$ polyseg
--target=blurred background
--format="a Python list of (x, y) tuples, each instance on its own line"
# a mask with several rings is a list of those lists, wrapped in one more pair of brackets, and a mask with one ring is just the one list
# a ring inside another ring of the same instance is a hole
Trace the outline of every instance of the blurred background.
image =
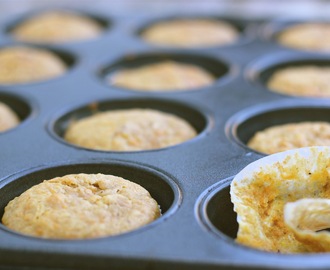
[(167, 0), (163, 1), (157, 0), (0, 0), (0, 10), (10, 13), (18, 13), (37, 8), (51, 7), (82, 7), (80, 8), (90, 7), (94, 9), (105, 9), (112, 13), (115, 12), (149, 13), (187, 12), (208, 12), (221, 13), (226, 12), (247, 17), (251, 16), (263, 18), (288, 16), (293, 17), (322, 17), (329, 18), (330, 14), (330, 0), (237, 0)]

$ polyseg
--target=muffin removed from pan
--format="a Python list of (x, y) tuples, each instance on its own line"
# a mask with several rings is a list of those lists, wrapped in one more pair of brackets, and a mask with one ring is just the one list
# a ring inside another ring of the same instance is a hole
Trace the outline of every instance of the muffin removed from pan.
[(124, 69), (119, 71), (109, 78), (110, 83), (116, 86), (129, 89), (141, 91), (176, 91), (189, 90), (210, 85), (214, 80), (213, 75), (198, 66), (171, 61), (165, 61), (157, 63), (144, 65), (141, 67)]
[(191, 48), (198, 47), (207, 47), (221, 45), (225, 45), (233, 43), (238, 39), (239, 35), (237, 29), (225, 21), (213, 19), (177, 19), (155, 23), (142, 32), (141, 36), (146, 42), (157, 45)]
[(321, 52), (330, 52), (330, 23), (326, 22), (322, 23), (303, 23), (294, 25), (289, 27), (280, 33), (277, 38), (278, 42), (283, 45), (289, 47), (302, 50), (309, 50)]
[(45, 12), (34, 16), (17, 25), (11, 32), (12, 36), (18, 40), (27, 42), (42, 43), (62, 43), (85, 40), (92, 39), (100, 35), (102, 28), (97, 22), (84, 15), (66, 11), (51, 11), (49, 12)]
[(19, 117), (17, 115), (10, 107), (5, 104), (1, 102), (0, 103), (0, 132), (2, 132), (10, 129), (16, 126), (20, 123)]
[(308, 65), (310, 66), (289, 67), (280, 69), (273, 74), (267, 84), (271, 91), (277, 92), (283, 94), (294, 96), (317, 97), (330, 97), (330, 67), (326, 67), (316, 66)]
[(312, 147), (310, 148), (302, 148), (274, 154), (258, 160), (245, 167), (232, 181), (230, 192), (239, 227), (236, 241), (241, 244), (266, 251), (285, 253), (330, 252), (329, 232), (317, 232), (329, 228), (330, 198), (330, 170), (330, 147)]
[(20, 46), (15, 46), (11, 47), (0, 48), (0, 83), (4, 84), (27, 83), (41, 81), (57, 77), (65, 73), (66, 71), (66, 66), (64, 62), (51, 52), (43, 49)]
[(326, 122), (302, 122), (298, 123), (292, 123), (280, 125), (273, 126), (266, 129), (258, 132), (248, 141), (247, 145), (251, 148), (259, 152), (267, 154), (271, 154), (288, 150), (298, 148), (312, 146), (330, 146), (330, 123)]
[(132, 182), (116, 176), (100, 174), (72, 174), (47, 180), (39, 184), (32, 187), (8, 203), (2, 218), (2, 223), (9, 228), (17, 232), (28, 235), (45, 238), (60, 239), (78, 239), (102, 237), (120, 234), (134, 230), (155, 220), (160, 216), (160, 209), (158, 204), (142, 186)]
[(66, 141), (76, 145), (91, 149), (100, 150), (127, 151), (134, 151), (155, 149), (170, 146), (181, 143), (196, 136), (196, 132), (192, 126), (184, 120), (174, 115), (150, 109), (127, 109), (125, 110), (113, 110), (97, 113), (94, 115), (81, 119), (71, 123), (65, 133), (64, 137)]

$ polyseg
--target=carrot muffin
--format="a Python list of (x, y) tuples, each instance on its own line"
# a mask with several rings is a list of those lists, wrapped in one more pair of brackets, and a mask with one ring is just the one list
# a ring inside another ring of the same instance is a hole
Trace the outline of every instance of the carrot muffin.
[(65, 140), (73, 144), (84, 147), (97, 150), (131, 151), (146, 150), (166, 147), (177, 144), (190, 139), (196, 136), (196, 131), (184, 120), (170, 114), (150, 109), (129, 109), (125, 110), (118, 110), (102, 112), (96, 114), (82, 119), (72, 123), (68, 128), (64, 136)]
[(188, 90), (209, 85), (214, 81), (214, 76), (198, 66), (171, 61), (161, 62), (142, 66), (142, 67), (126, 69), (119, 71), (110, 78), (110, 83), (116, 86), (142, 91), (169, 91)]
[(64, 62), (52, 53), (43, 49), (19, 46), (12, 47), (8, 47), (0, 49), (0, 83), (4, 84), (27, 83), (40, 81), (60, 76), (66, 71), (66, 66)]
[(2, 223), (9, 228), (20, 233), (37, 237), (59, 239), (77, 239), (101, 237), (120, 234), (126, 232), (136, 229), (149, 223), (156, 219), (160, 216), (160, 209), (157, 203), (144, 188), (137, 184), (116, 176), (99, 174), (72, 174), (61, 177), (57, 177), (50, 180), (46, 180), (39, 184), (32, 187), (14, 199), (5, 207), (5, 211), (2, 219)]
[(271, 154), (297, 148), (312, 146), (330, 146), (330, 123), (326, 122), (302, 122), (300, 123), (293, 123), (275, 126), (266, 129), (262, 131), (257, 132), (249, 141), (247, 145), (251, 148), (257, 151), (267, 154)]
[(146, 29), (141, 35), (144, 40), (155, 45), (161, 45), (177, 47), (205, 47), (230, 44), (235, 42), (238, 38), (239, 33), (233, 26), (224, 21), (207, 19), (177, 19), (156, 23)]
[(278, 37), (278, 42), (285, 46), (297, 49), (306, 50), (310, 50), (324, 52), (330, 52), (330, 23), (304, 23), (302, 24), (298, 24), (290, 27), (283, 31)]
[(275, 72), (270, 79), (268, 83), (268, 86), (272, 91), (288, 95), (296, 96), (315, 97), (330, 97), (330, 67), (306, 66), (301, 66), (297, 67), (290, 67), (281, 69)]
[(46, 12), (35, 16), (26, 20), (13, 29), (11, 33), (18, 40), (37, 43), (61, 43), (91, 39), (92, 39), (98, 36), (102, 30), (100, 25), (93, 20), (83, 15), (65, 11), (53, 11), (51, 12)]
[(19, 118), (13, 110), (5, 104), (1, 102), (0, 103), (0, 132), (2, 132), (12, 128), (18, 125), (20, 121)]

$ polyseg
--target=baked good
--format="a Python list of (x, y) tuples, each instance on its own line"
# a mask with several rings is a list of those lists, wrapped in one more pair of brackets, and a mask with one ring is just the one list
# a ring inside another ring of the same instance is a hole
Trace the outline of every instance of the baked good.
[(277, 38), (278, 42), (283, 45), (289, 47), (302, 50), (310, 50), (322, 52), (330, 52), (330, 23), (318, 23), (316, 22), (314, 23), (303, 23), (294, 25), (289, 27), (280, 33)]
[(102, 112), (96, 114), (79, 120), (72, 123), (65, 132), (65, 140), (73, 144), (84, 147), (97, 150), (131, 151), (146, 150), (166, 147), (177, 144), (190, 139), (196, 136), (196, 131), (184, 120), (174, 115), (150, 109), (127, 109), (125, 110), (118, 110)]
[(171, 61), (165, 61), (157, 63), (145, 65), (141, 67), (125, 69), (119, 71), (110, 77), (110, 83), (120, 87), (142, 91), (168, 91), (189, 90), (210, 85), (214, 80), (212, 75), (198, 66)]
[(101, 26), (96, 22), (88, 17), (80, 14), (66, 11), (51, 11), (49, 12), (45, 12), (34, 16), (17, 25), (11, 32), (12, 36), (18, 40), (22, 41), (38, 43), (61, 43), (85, 40), (92, 39), (98, 36), (102, 30)]
[(65, 63), (55, 55), (52, 52), (37, 48), (18, 46), (14, 46), (12, 47), (7, 47), (0, 49), (0, 83), (4, 84), (27, 83), (40, 81), (57, 77), (65, 73), (66, 69)]
[(224, 21), (212, 19), (177, 19), (155, 23), (142, 32), (141, 36), (146, 42), (158, 45), (178, 47), (207, 47), (234, 43), (238, 38), (239, 34), (235, 27)]
[(18, 116), (16, 114), (10, 107), (5, 104), (1, 102), (0, 103), (0, 132), (2, 132), (12, 128), (18, 125), (20, 121)]
[(268, 82), (268, 86), (270, 90), (276, 92), (288, 95), (296, 96), (315, 97), (330, 97), (330, 67), (313, 66), (312, 65), (306, 66), (290, 67), (284, 68), (277, 71), (273, 74)]
[(137, 184), (116, 176), (99, 174), (73, 174), (46, 180), (39, 184), (32, 187), (8, 203), (2, 218), (2, 223), (9, 228), (20, 233), (44, 238), (63, 239), (76, 239), (101, 237), (119, 234), (136, 229), (151, 222), (160, 216), (160, 210), (157, 203), (144, 188)]
[(298, 123), (292, 123), (280, 125), (273, 126), (266, 129), (258, 132), (251, 138), (247, 144), (249, 147), (257, 151), (267, 154), (271, 154), (292, 149), (297, 148), (312, 146), (330, 146), (330, 123), (326, 122), (302, 122)]

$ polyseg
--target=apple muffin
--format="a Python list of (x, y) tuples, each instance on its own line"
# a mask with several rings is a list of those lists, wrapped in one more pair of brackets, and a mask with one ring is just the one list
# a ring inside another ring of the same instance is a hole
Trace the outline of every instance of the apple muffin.
[(17, 115), (10, 107), (5, 104), (1, 102), (0, 103), (0, 132), (2, 132), (10, 129), (16, 126), (20, 123), (19, 117)]

